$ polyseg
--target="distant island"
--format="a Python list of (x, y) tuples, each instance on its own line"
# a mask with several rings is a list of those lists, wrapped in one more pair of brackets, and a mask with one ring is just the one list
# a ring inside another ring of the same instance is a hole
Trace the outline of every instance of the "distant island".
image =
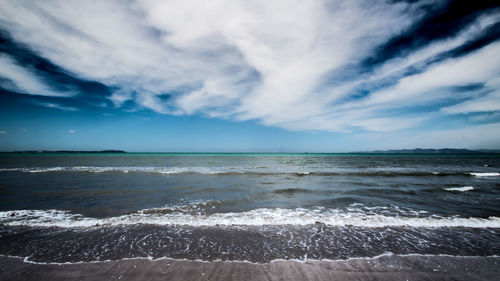
[(66, 150), (50, 151), (44, 150), (38, 150), (34, 151), (21, 151), (3, 152), (0, 153), (10, 153), (29, 154), (33, 154), (38, 153), (42, 154), (51, 153), (75, 153), (79, 154), (86, 153), (94, 153), (92, 154), (99, 153), (127, 153), (126, 151), (120, 150), (110, 150), (90, 151), (86, 151)]
[(500, 150), (489, 150), (483, 149), (479, 150), (459, 149), (448, 148), (436, 149), (427, 149), (417, 148), (415, 149), (411, 149), (389, 150), (381, 150), (361, 152), (353, 152), (356, 153), (363, 153), (386, 154), (496, 154), (500, 153)]
[[(448, 148), (436, 149), (427, 149), (418, 148), (414, 149), (385, 150), (365, 151), (359, 151), (336, 153), (333, 154), (477, 154), (500, 154), (500, 150), (481, 149), (477, 150)], [(25, 151), (6, 151), (0, 152), (0, 154), (124, 154), (129, 152), (122, 150), (105, 150), (91, 151), (69, 150), (59, 150), (55, 151), (49, 150), (27, 150)], [(161, 152), (159, 153), (180, 154), (191, 154), (192, 152)], [(240, 152), (225, 152), (221, 154), (229, 154), (238, 153)], [(203, 152), (194, 152), (196, 154), (206, 154)], [(217, 154), (217, 152), (211, 152), (207, 154), (210, 154), (214, 153)], [(261, 154), (261, 152), (254, 152), (257, 154)], [(333, 152), (325, 152), (329, 154)], [(272, 154), (274, 152), (267, 152)], [(253, 154), (251, 152), (247, 154)], [(309, 154), (307, 151), (305, 154)]]

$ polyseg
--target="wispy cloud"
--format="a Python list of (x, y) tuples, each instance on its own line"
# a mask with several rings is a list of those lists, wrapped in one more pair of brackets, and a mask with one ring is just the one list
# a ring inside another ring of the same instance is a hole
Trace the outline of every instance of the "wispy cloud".
[[(472, 3), (466, 7), (454, 1), (419, 1), (325, 1), (292, 1), (288, 0), (268, 1), (172, 1), (138, 0), (126, 5), (119, 1), (52, 1), (36, 2), (19, 0), (2, 3), (0, 27), (9, 31), (15, 40), (26, 44), (53, 63), (84, 79), (96, 81), (116, 90), (108, 97), (117, 108), (131, 101), (137, 106), (165, 114), (181, 115), (200, 114), (212, 117), (236, 120), (256, 120), (262, 124), (294, 130), (351, 132), (360, 130), (384, 132), (415, 128), (446, 115), (499, 111), (500, 47), (493, 33), (500, 24), (500, 11), (483, 3)], [(26, 70), (5, 57), (0, 62), (6, 66), (0, 75), (6, 77), (24, 92), (57, 96)]]
[(78, 109), (74, 107), (66, 106), (64, 106), (60, 104), (52, 102), (43, 102), (35, 100), (30, 100), (30, 102), (34, 104), (39, 106), (51, 108), (60, 110), (65, 111), (71, 112), (78, 111)]
[(29, 70), (17, 64), (12, 58), (4, 54), (0, 54), (0, 77), (4, 77), (4, 81), (0, 81), (0, 85), (10, 90), (17, 91), (27, 94), (44, 96), (65, 97), (74, 95), (75, 93), (58, 91), (53, 89), (47, 84), (40, 80), (40, 78)]
[(0, 134), (7, 134), (7, 131), (1, 130), (0, 129)]
[(69, 132), (67, 133), (74, 134), (76, 133), (76, 130), (71, 130), (73, 129), (67, 131)]

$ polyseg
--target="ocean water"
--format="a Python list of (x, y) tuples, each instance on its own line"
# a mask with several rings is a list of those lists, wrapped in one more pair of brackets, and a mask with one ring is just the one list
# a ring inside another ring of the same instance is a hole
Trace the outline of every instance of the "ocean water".
[(35, 262), (72, 262), (114, 260), (129, 258), (170, 258), (266, 262), (277, 259), (344, 259), (358, 257), (374, 257), (385, 253), (469, 256), (500, 256), (500, 156), (494, 155), (270, 154), (153, 154), (128, 153), (121, 154), (0, 154), (0, 255), (19, 256)]

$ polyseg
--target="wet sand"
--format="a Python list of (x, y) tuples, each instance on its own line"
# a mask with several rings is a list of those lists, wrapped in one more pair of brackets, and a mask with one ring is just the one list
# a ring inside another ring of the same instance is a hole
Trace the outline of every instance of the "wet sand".
[(343, 261), (275, 261), (264, 264), (257, 264), (245, 262), (226, 262), (220, 261), (210, 262), (164, 259), (152, 261), (147, 259), (135, 259), (116, 261), (69, 264), (36, 264), (24, 262), (22, 258), (0, 257), (0, 280), (160, 280), (333, 280), (487, 280), (491, 281), (500, 280), (500, 257), (462, 257), (440, 256), (407, 256), (386, 255), (371, 259), (351, 259)]

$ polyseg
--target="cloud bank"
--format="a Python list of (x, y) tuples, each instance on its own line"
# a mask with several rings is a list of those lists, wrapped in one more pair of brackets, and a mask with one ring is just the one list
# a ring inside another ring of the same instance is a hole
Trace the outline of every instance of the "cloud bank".
[[(30, 95), (103, 99), (111, 106), (120, 108), (127, 105), (135, 109), (148, 109), (162, 114), (181, 115), (201, 115), (232, 120), (254, 120), (265, 125), (300, 131), (363, 132), (388, 132), (420, 127), (444, 118), (475, 114), (489, 114), (500, 111), (500, 9), (491, 2), (461, 4), (456, 1), (323, 1), (265, 0), (247, 1), (218, 0), (210, 1), (169, 1), (149, 0), (123, 1), (5, 1), (1, 2), (0, 23), (4, 40), (18, 47), (0, 50), (0, 87)], [(37, 59), (52, 68), (40, 69)], [(70, 108), (53, 106), (62, 110), (74, 110)]]

